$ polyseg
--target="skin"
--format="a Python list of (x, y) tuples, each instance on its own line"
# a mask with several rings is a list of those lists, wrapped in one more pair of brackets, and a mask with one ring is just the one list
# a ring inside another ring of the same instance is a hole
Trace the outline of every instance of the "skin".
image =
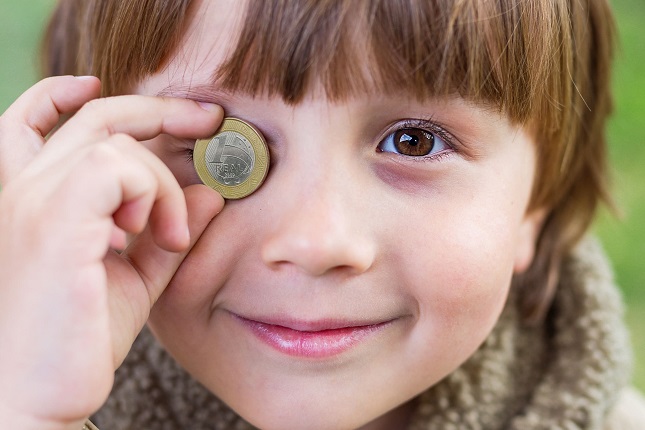
[[(292, 107), (275, 98), (223, 93), (210, 83), (210, 77), (227, 52), (239, 12), (231, 3), (207, 2), (169, 67), (140, 83), (134, 92), (149, 96), (175, 88), (175, 99), (129, 96), (86, 103), (99, 95), (97, 79), (56, 78), (41, 82), (22, 96), (0, 119), (0, 261), (0, 423), (9, 428), (72, 429), (102, 405), (112, 385), (112, 375), (146, 320), (165, 347), (185, 368), (244, 417), (261, 428), (397, 428), (409, 418), (409, 400), (441, 379), (470, 357), (492, 329), (504, 305), (512, 276), (530, 266), (541, 221), (540, 212), (527, 212), (535, 173), (535, 147), (530, 135), (493, 110), (458, 99), (417, 101), (407, 93), (392, 97), (362, 96), (340, 103), (329, 103), (315, 87), (304, 102)], [(223, 118), (220, 108), (257, 126), (269, 141), (273, 165), (265, 184), (250, 197), (225, 204), (216, 193), (202, 186), (186, 156), (196, 139), (213, 133)], [(389, 323), (342, 354), (319, 358), (291, 356), (267, 346), (233, 315), (296, 322)], [(383, 141), (411, 121), (435, 134), (436, 152), (423, 158), (394, 153)], [(190, 97), (217, 105), (198, 105), (180, 93), (189, 83), (200, 91)], [(61, 116), (83, 108), (44, 143)], [(108, 249), (124, 246), (126, 232), (134, 237), (121, 255)]]
[[(358, 100), (340, 107), (321, 102), (306, 102), (292, 109), (277, 101), (241, 100), (239, 112), (263, 130), (279, 130), (277, 134), (267, 133), (275, 161), (266, 183), (253, 195), (241, 201), (229, 203), (188, 256), (151, 314), (150, 324), (159, 339), (184, 367), (246, 418), (262, 428), (299, 428), (316, 421), (324, 428), (354, 428), (373, 420), (437, 382), (469, 357), (490, 332), (504, 304), (513, 272), (524, 269), (532, 257), (537, 221), (526, 213), (534, 164), (533, 144), (523, 133), (491, 115), (456, 102), (416, 104), (405, 100)], [(309, 321), (325, 320), (394, 321), (386, 330), (338, 358), (327, 360), (296, 359), (278, 354), (261, 344), (228, 314)], [(416, 118), (428, 113), (458, 132), (469, 149), (447, 150), (441, 159), (421, 161), (375, 151), (387, 125), (401, 118)], [(234, 101), (225, 107), (228, 113), (239, 111)]]
[[(111, 389), (114, 370), (121, 362), (147, 319), (151, 308), (204, 228), (221, 209), (224, 202), (219, 195), (201, 185), (181, 189), (167, 166), (137, 142), (164, 133), (187, 137), (213, 133), (222, 119), (222, 110), (215, 106), (201, 106), (193, 101), (138, 97), (126, 97), (89, 102), (99, 95), (100, 83), (96, 78), (63, 77), (46, 79), (27, 91), (0, 118), (0, 238), (0, 345), (0, 427), (20, 429), (79, 429), (82, 420), (100, 407)], [(79, 112), (45, 142), (62, 115), (73, 113)], [(125, 233), (138, 235), (121, 255), (110, 248), (125, 244)]]
[[(164, 71), (143, 81), (136, 91), (150, 95), (165, 92), (220, 104), (229, 115), (249, 121), (262, 131), (270, 145), (273, 165), (264, 186), (249, 198), (229, 202), (184, 261), (170, 285), (153, 310), (149, 325), (167, 349), (187, 370), (253, 424), (263, 428), (335, 428), (392, 428), (408, 418), (398, 407), (454, 370), (476, 350), (490, 332), (504, 306), (512, 274), (526, 269), (531, 261), (542, 216), (527, 212), (535, 171), (535, 147), (530, 135), (495, 111), (457, 99), (417, 101), (410, 95), (387, 97), (363, 96), (340, 103), (328, 102), (315, 87), (305, 101), (293, 107), (276, 98), (221, 93), (209, 80), (231, 46), (227, 35), (235, 34), (238, 9), (211, 3), (202, 6), (180, 53)], [(262, 343), (231, 314), (259, 320), (392, 322), (385, 329), (341, 355), (326, 359), (294, 357), (279, 353)], [(382, 142), (406, 121), (431, 118), (437, 150), (425, 158), (392, 153)], [(145, 144), (169, 165), (182, 186), (200, 182), (190, 164), (177, 160), (177, 152), (193, 143), (162, 137)], [(180, 92), (190, 84), (190, 96)]]

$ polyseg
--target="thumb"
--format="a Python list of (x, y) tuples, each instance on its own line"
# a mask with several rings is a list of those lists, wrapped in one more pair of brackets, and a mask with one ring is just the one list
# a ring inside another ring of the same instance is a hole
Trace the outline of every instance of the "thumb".
[(104, 261), (108, 275), (109, 289), (110, 325), (112, 332), (113, 356), (115, 368), (119, 366), (127, 354), (135, 338), (148, 319), (152, 307), (169, 283), (185, 258), (214, 217), (221, 211), (224, 205), (224, 200), (217, 192), (203, 185), (194, 185), (184, 189), (188, 213), (188, 226), (190, 234), (190, 244), (183, 252), (170, 252), (156, 244), (150, 225), (137, 237), (120, 256), (114, 252), (109, 253)]
[(157, 245), (149, 227), (143, 233), (136, 237), (124, 252), (123, 255), (138, 273), (147, 289), (151, 308), (171, 280), (178, 268), (213, 218), (223, 209), (224, 200), (219, 193), (204, 185), (199, 184), (190, 186), (184, 189), (188, 214), (188, 225), (190, 236), (190, 243), (187, 249), (178, 253), (165, 250)]

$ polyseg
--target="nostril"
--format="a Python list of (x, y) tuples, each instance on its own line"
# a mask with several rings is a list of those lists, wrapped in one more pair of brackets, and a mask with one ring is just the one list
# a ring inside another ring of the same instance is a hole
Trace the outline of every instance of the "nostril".
[(374, 258), (372, 249), (357, 237), (351, 237), (339, 232), (335, 234), (327, 234), (323, 237), (310, 235), (296, 234), (292, 231), (274, 235), (273, 237), (266, 241), (262, 249), (262, 257), (266, 265), (275, 270), (284, 267), (296, 268), (312, 276), (321, 276), (329, 272), (336, 272), (343, 271), (354, 274), (361, 273), (370, 268)]

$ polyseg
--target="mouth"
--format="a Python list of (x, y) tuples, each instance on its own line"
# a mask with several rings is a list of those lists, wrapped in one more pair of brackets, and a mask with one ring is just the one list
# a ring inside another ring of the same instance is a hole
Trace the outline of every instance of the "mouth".
[(290, 356), (308, 358), (329, 358), (340, 354), (356, 346), (381, 331), (393, 322), (393, 320), (371, 323), (329, 320), (311, 321), (282, 321), (246, 318), (236, 314), (232, 314), (236, 320), (252, 332), (255, 337), (279, 352)]

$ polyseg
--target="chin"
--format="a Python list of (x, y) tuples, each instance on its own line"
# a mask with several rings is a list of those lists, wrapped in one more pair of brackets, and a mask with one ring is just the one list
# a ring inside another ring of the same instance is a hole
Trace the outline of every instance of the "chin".
[[(381, 397), (376, 392), (368, 395), (342, 390), (343, 377), (334, 382), (336, 390), (330, 390), (330, 386), (302, 387), (292, 386), (284, 390), (275, 388), (276, 381), (266, 380), (262, 382), (258, 381), (238, 391), (215, 394), (239, 415), (254, 426), (264, 430), (328, 430), (357, 429), (389, 414), (390, 409), (397, 409), (397, 400), (389, 396)], [(381, 428), (396, 429), (396, 426), (386, 426)]]
[(233, 408), (244, 419), (256, 427), (265, 430), (329, 430), (356, 429), (366, 424), (365, 419), (361, 420), (354, 416), (348, 416), (346, 412), (328, 407), (316, 407), (312, 404), (304, 410), (301, 406), (302, 402), (295, 402), (291, 406), (277, 408), (267, 404), (255, 405), (252, 409), (248, 404), (240, 409)]

